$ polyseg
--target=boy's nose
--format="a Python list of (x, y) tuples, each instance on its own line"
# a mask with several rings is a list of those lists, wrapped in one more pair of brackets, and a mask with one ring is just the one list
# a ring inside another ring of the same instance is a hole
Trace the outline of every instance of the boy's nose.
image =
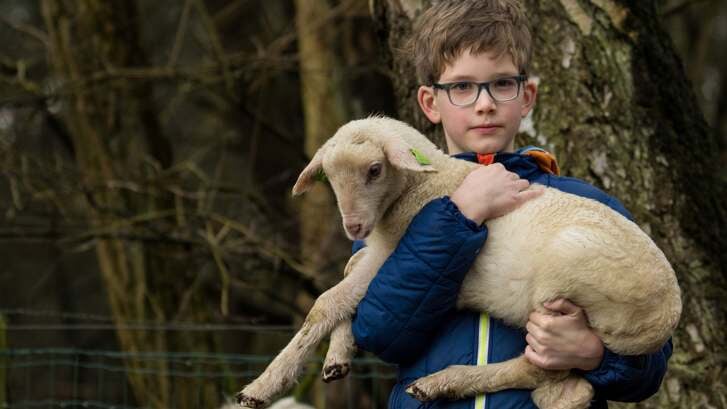
[(475, 107), (476, 111), (492, 111), (496, 107), (496, 103), (489, 94), (486, 89), (482, 89), (475, 103)]

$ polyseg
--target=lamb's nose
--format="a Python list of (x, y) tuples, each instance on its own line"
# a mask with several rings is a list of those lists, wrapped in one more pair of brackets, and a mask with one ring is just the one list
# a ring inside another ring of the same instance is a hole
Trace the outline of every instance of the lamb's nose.
[(348, 232), (353, 235), (357, 235), (361, 230), (362, 226), (361, 223), (346, 223), (345, 227)]

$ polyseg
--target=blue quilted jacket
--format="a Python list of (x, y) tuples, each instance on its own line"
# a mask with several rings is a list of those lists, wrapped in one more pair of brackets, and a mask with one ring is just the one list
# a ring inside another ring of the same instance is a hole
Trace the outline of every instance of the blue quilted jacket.
[[(442, 197), (427, 204), (413, 220), (394, 252), (381, 268), (358, 307), (353, 324), (353, 331), (357, 345), (388, 362), (398, 364), (398, 378), (389, 398), (389, 407), (393, 409), (405, 408), (490, 409), (535, 408), (528, 390), (509, 390), (465, 400), (453, 401), (442, 400), (425, 403), (419, 402), (405, 393), (407, 385), (419, 378), (455, 364), (475, 365), (484, 358), (488, 363), (501, 362), (521, 355), (526, 347), (525, 333), (485, 314), (455, 310), (456, 299), (464, 277), (487, 238), (487, 226), (478, 226), (461, 214), (448, 197)], [(673, 347), (670, 340), (658, 353), (642, 356), (620, 356), (607, 350), (599, 367), (582, 375), (594, 386), (596, 395), (591, 408), (607, 408), (606, 400), (641, 401), (658, 391)], [(533, 157), (521, 154), (522, 150), (517, 153), (499, 153), (494, 160), (529, 181), (597, 200), (629, 218), (630, 214), (618, 201), (600, 190), (578, 179), (556, 176), (542, 171)], [(458, 158), (477, 162), (475, 154), (459, 154)], [(365, 244), (356, 241), (354, 252)]]

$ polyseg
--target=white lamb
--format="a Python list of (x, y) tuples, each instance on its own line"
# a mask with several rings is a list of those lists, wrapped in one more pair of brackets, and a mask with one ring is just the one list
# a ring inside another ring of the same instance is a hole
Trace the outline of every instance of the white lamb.
[[(458, 308), (484, 311), (512, 325), (524, 327), (532, 310), (542, 311), (542, 303), (559, 298), (566, 298), (585, 309), (591, 326), (607, 347), (618, 354), (643, 354), (657, 351), (670, 337), (678, 322), (681, 311), (680, 290), (673, 270), (661, 251), (638, 226), (599, 202), (545, 187), (545, 193), (505, 216), (487, 221), (489, 231), (486, 243), (467, 276), (458, 299)], [(243, 406), (260, 407), (267, 405), (273, 397), (292, 386), (306, 359), (324, 337), (333, 331), (324, 369), (324, 378), (329, 380), (345, 376), (354, 349), (350, 320), (369, 283), (394, 249), (412, 218), (432, 199), (450, 194), (477, 165), (447, 156), (417, 131), (404, 123), (388, 118), (375, 117), (349, 122), (321, 147), (301, 174), (293, 189), (293, 195), (304, 193), (316, 179), (326, 175), (336, 196), (347, 235), (353, 239), (366, 238), (367, 246), (349, 260), (344, 279), (318, 298), (298, 333), (261, 375), (238, 394), (238, 400)], [(586, 380), (566, 371), (541, 370), (521, 356), (506, 362), (477, 366), (453, 366), (416, 381), (407, 391), (420, 400), (443, 398), (457, 399), (510, 388), (534, 389), (533, 400), (539, 408), (586, 408), (594, 391)], [(568, 377), (575, 378), (576, 388), (563, 389), (563, 385)], [(413, 152), (427, 158), (431, 164), (420, 164)]]

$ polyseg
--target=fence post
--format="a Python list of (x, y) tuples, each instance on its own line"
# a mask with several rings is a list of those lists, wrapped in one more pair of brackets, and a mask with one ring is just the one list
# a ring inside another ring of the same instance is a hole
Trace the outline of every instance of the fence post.
[(6, 386), (7, 378), (6, 380), (7, 357), (6, 353), (7, 351), (6, 325), (6, 321), (4, 315), (0, 313), (0, 353), (3, 355), (0, 355), (0, 407), (6, 407), (7, 403), (6, 396)]

